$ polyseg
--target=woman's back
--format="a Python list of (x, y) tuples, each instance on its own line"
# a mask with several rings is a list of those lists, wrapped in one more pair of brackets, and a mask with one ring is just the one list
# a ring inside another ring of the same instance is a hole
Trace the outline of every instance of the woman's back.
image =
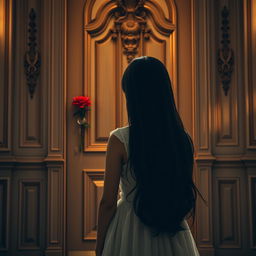
[[(106, 166), (103, 195), (100, 206), (99, 217), (99, 226), (97, 250), (99, 256), (105, 240), (103, 256), (113, 256), (117, 255), (124, 256), (141, 256), (145, 255), (150, 256), (156, 255), (158, 256), (173, 255), (177, 256), (198, 255), (194, 240), (185, 219), (189, 214), (194, 215), (196, 196), (197, 190), (193, 181), (194, 148), (193, 143), (183, 124), (176, 107), (170, 79), (164, 64), (152, 57), (145, 56), (133, 60), (128, 66), (123, 75), (122, 82), (122, 88), (126, 97), (128, 120), (128, 126), (116, 129), (111, 132), (107, 149)], [(116, 207), (117, 192), (119, 184), (121, 189), (121, 195)]]
[[(199, 255), (198, 251), (188, 225), (185, 219), (182, 223), (182, 227), (186, 230), (178, 232), (174, 237), (171, 237), (167, 234), (162, 233), (157, 236), (153, 236), (150, 228), (144, 225), (135, 214), (133, 207), (133, 201), (136, 191), (132, 189), (136, 186), (136, 181), (133, 177), (132, 170), (126, 162), (123, 166), (120, 181), (120, 198), (118, 201), (118, 206), (116, 214), (109, 227), (106, 237), (102, 256), (144, 256), (142, 255), (151, 256), (195, 256)], [(115, 136), (123, 143), (128, 159), (129, 157), (129, 126), (114, 129), (110, 134)], [(127, 196), (131, 190), (132, 191), (128, 197)]]

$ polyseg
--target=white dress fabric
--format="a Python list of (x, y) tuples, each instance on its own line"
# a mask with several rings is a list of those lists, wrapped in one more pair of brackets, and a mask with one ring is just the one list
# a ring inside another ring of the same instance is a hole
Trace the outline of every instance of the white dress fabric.
[[(148, 227), (143, 224), (135, 214), (133, 209), (132, 200), (134, 195), (133, 191), (126, 200), (127, 193), (134, 187), (135, 181), (131, 175), (131, 170), (124, 164), (120, 181), (120, 198), (117, 203), (117, 210), (110, 224), (107, 232), (104, 246), (102, 256), (198, 256), (199, 254), (194, 240), (188, 225), (185, 219), (182, 224), (186, 229), (186, 230), (178, 232), (174, 237), (169, 237), (168, 235), (164, 234), (154, 237)], [(128, 156), (129, 156), (128, 144), (129, 138), (129, 128), (127, 125), (126, 127), (118, 128), (112, 131), (110, 135), (114, 134), (124, 145)], [(127, 167), (127, 175), (124, 174)]]

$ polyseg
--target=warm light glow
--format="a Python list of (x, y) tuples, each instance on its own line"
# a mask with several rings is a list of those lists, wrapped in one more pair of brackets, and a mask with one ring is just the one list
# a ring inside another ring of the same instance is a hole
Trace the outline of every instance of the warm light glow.
[(0, 0), (0, 38), (1, 42), (0, 45), (2, 49), (3, 40), (5, 31), (4, 32), (5, 24), (5, 9), (4, 0)]
[(251, 6), (252, 7), (251, 11), (252, 27), (252, 32), (255, 36), (256, 32), (256, 1), (252, 1)]

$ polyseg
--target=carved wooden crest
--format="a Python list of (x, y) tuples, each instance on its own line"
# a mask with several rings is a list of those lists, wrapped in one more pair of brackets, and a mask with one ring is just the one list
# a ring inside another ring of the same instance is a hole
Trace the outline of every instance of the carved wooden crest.
[(149, 37), (150, 30), (147, 29), (147, 25), (145, 17), (146, 17), (146, 12), (144, 6), (145, 0), (117, 0), (117, 4), (118, 6), (117, 10), (115, 14), (116, 19), (115, 23), (115, 27), (112, 31), (113, 34), (111, 39), (115, 40), (118, 38), (118, 34), (122, 35), (121, 36), (122, 44), (123, 48), (123, 52), (127, 57), (129, 63), (135, 56), (137, 54), (140, 41), (143, 38), (147, 40)]

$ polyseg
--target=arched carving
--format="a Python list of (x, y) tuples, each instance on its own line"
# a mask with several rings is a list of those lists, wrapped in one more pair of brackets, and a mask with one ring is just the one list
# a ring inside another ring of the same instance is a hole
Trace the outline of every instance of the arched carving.
[(98, 10), (95, 19), (91, 19), (92, 3), (95, 3), (95, 0), (89, 1), (85, 7), (85, 30), (93, 36), (96, 36), (105, 30), (111, 18), (115, 17), (115, 26), (112, 30), (114, 41), (120, 33), (125, 55), (126, 55), (129, 63), (136, 54), (140, 38), (148, 39), (150, 35), (150, 31), (147, 27), (147, 22), (146, 17), (151, 16), (154, 22), (153, 24), (160, 34), (168, 35), (174, 31), (176, 27), (175, 21), (176, 21), (175, 9), (175, 5), (173, 1), (166, 1), (169, 8), (169, 13), (172, 13), (171, 20), (166, 19), (163, 11), (157, 2), (142, 0), (122, 0), (108, 1), (101, 6)]

